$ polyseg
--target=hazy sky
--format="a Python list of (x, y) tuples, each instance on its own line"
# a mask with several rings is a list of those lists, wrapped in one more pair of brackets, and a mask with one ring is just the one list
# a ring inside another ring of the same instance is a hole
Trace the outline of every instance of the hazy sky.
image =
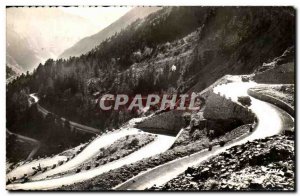
[(95, 7), (81, 6), (79, 7), (62, 7), (61, 9), (66, 12), (71, 14), (78, 15), (88, 20), (92, 23), (99, 28), (99, 31), (104, 28), (111, 24), (111, 23), (115, 21), (122, 16), (127, 12), (133, 8), (134, 7), (127, 6), (129, 7)]
[[(91, 35), (97, 33), (117, 20), (133, 8), (134, 7), (96, 7), (80, 6), (78, 7), (40, 7), (36, 8), (22, 7), (8, 8), (6, 13), (7, 29), (7, 51), (10, 51), (9, 54), (13, 59), (17, 59), (16, 56), (24, 52), (32, 51), (33, 58), (36, 59), (40, 62), (44, 62), (46, 59), (51, 58), (55, 59), (66, 49), (72, 46), (81, 39)], [(16, 48), (22, 48), (26, 48), (28, 51), (16, 51)], [(31, 63), (32, 64), (38, 64), (35, 62)]]

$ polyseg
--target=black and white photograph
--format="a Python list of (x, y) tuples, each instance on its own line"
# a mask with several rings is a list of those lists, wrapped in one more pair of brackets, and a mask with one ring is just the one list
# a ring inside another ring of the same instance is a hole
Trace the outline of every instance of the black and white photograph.
[(98, 192), (232, 192), (296, 192), (296, 186), (296, 69), (296, 37), (297, 7), (283, 5), (251, 6), (193, 5), (50, 5), (46, 3), (35, 5), (5, 5), (4, 43), (5, 65), (3, 98), (5, 117), (5, 145), (3, 149), (5, 189), (9, 192), (45, 191)]

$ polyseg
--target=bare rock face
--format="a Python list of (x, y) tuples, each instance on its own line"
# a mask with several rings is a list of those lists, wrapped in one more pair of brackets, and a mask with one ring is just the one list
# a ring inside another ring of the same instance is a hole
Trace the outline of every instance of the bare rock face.
[(291, 84), (295, 83), (295, 71), (294, 73), (295, 65), (295, 51), (293, 46), (285, 50), (283, 54), (280, 56), (273, 59), (272, 62), (268, 63), (264, 63), (263, 66), (258, 69), (256, 75), (255, 73), (254, 80), (257, 82), (262, 83), (279, 84), (277, 83), (287, 84)]
[(280, 83), (283, 84), (291, 84), (295, 83), (295, 74), (294, 70), (295, 66), (294, 62), (290, 62), (288, 63), (287, 63), (276, 66), (273, 68), (269, 70), (263, 71), (265, 72), (258, 73), (254, 76), (254, 80), (257, 82), (261, 83), (276, 84)]

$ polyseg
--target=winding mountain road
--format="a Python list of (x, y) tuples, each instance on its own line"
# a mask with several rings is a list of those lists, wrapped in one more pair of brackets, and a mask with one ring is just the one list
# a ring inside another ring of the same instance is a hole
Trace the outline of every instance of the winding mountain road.
[(101, 148), (106, 147), (110, 145), (119, 139), (128, 135), (130, 135), (139, 134), (138, 129), (131, 128), (129, 129), (123, 129), (107, 134), (104, 135), (98, 138), (93, 141), (80, 153), (68, 162), (54, 169), (45, 172), (39, 175), (37, 175), (30, 179), (34, 180), (38, 180), (46, 178), (48, 176), (52, 176), (52, 175), (60, 173), (74, 169), (82, 163), (87, 160), (88, 160), (99, 153)]
[[(150, 187), (154, 185), (162, 185), (175, 177), (185, 171), (187, 167), (199, 164), (203, 161), (224, 151), (232, 146), (241, 144), (251, 140), (263, 138), (277, 134), (284, 129), (292, 127), (294, 123), (293, 118), (284, 111), (271, 104), (255, 99), (251, 97), (252, 103), (250, 108), (256, 115), (258, 119), (258, 123), (256, 128), (253, 133), (247, 135), (232, 141), (223, 147), (214, 147), (212, 151), (205, 150), (183, 158), (177, 159), (149, 170), (136, 176), (115, 188), (117, 190), (123, 190), (127, 189), (134, 190), (142, 190)], [(118, 168), (126, 164), (129, 164), (165, 151), (173, 144), (175, 137), (160, 135), (152, 142), (135, 152), (125, 157), (90, 170), (51, 179), (42, 180), (47, 176), (63, 172), (74, 168), (86, 160), (95, 155), (101, 146), (107, 145), (113, 141), (126, 135), (131, 134), (135, 134), (140, 131), (131, 127), (126, 129), (125, 128), (106, 137), (102, 136), (96, 139), (83, 150), (80, 154), (70, 161), (63, 165), (34, 177), (31, 182), (11, 184), (7, 185), (7, 190), (45, 190), (54, 189), (62, 186), (84, 181), (90, 179), (110, 170)], [(214, 92), (219, 93), (236, 101), (238, 96), (246, 96), (248, 89), (257, 85), (256, 83), (248, 82), (235, 81), (231, 83), (220, 85), (214, 88)]]
[[(34, 161), (27, 163), (16, 168), (9, 172), (6, 176), (9, 179), (16, 177), (17, 179), (21, 178), (25, 174), (32, 172), (32, 167), (36, 167), (39, 165), (42, 167), (48, 167), (58, 163), (60, 161), (64, 161), (68, 158), (64, 156), (55, 155), (57, 156), (55, 156), (51, 158), (47, 158)], [(71, 127), (75, 128), (80, 131), (96, 134), (99, 134), (100, 130), (77, 123), (70, 121), (70, 123)], [(50, 112), (38, 104), (39, 99), (36, 94), (37, 93), (33, 93), (29, 95), (32, 99), (32, 101), (28, 100), (30, 104), (36, 103), (38, 111), (42, 113), (45, 117)], [(31, 152), (27, 159), (28, 160), (36, 153), (40, 146), (40, 142), (31, 138), (15, 134), (19, 137), (19, 138), (27, 141), (31, 143), (37, 144), (36, 146)], [(7, 133), (12, 134), (14, 134), (8, 130), (7, 129)], [(67, 120), (64, 118), (60, 118), (64, 121)], [(110, 140), (113, 142), (116, 140)], [(58, 168), (57, 166), (57, 172), (59, 167)]]
[[(109, 171), (120, 167), (124, 165), (136, 162), (145, 158), (147, 158), (165, 151), (170, 148), (173, 143), (174, 143), (175, 137), (168, 136), (162, 135), (158, 135), (156, 139), (152, 142), (142, 148), (127, 156), (117, 160), (87, 171), (83, 171), (76, 174), (72, 174), (56, 178), (44, 180), (41, 179), (48, 175), (53, 174), (58, 172), (57, 169), (54, 173), (52, 170), (36, 177), (35, 180), (40, 179), (40, 181), (36, 181), (28, 182), (23, 184), (19, 183), (7, 185), (6, 189), (13, 190), (45, 190), (54, 189), (62, 186), (84, 181), (92, 178)], [(83, 162), (81, 158), (77, 156), (76, 161), (72, 161), (79, 164)], [(65, 166), (58, 170), (61, 172), (65, 169), (69, 170), (71, 168), (63, 165), (61, 166)], [(86, 156), (86, 152), (82, 151), (79, 155)], [(93, 149), (90, 147), (91, 151)], [(66, 166), (69, 162), (65, 164)], [(71, 166), (74, 164), (70, 164)]]
[[(171, 136), (161, 135), (157, 135), (156, 139), (152, 142), (142, 148), (127, 156), (117, 160), (87, 171), (83, 171), (76, 174), (72, 174), (45, 180), (46, 176), (50, 176), (68, 171), (73, 169), (77, 167), (94, 156), (99, 153), (99, 149), (107, 146), (111, 144), (119, 139), (128, 135), (141, 134), (148, 134), (140, 130), (132, 127), (136, 123), (144, 118), (137, 118), (129, 121), (128, 124), (123, 127), (117, 131), (100, 136), (93, 141), (80, 153), (75, 157), (68, 162), (51, 170), (45, 172), (37, 175), (31, 178), (33, 181), (22, 184), (22, 183), (11, 184), (6, 187), (9, 190), (43, 190), (54, 189), (64, 185), (69, 185), (78, 182), (84, 181), (99, 175), (110, 170), (118, 168), (126, 164), (133, 163), (142, 159), (147, 158), (165, 151), (171, 147), (174, 142), (176, 138)], [(33, 95), (30, 96), (34, 98), (35, 102), (38, 102), (38, 98)]]
[[(253, 133), (235, 140), (222, 147), (214, 147), (212, 151), (205, 150), (183, 158), (177, 159), (149, 170), (138, 175), (115, 187), (114, 190), (143, 190), (151, 187), (155, 185), (157, 186), (161, 186), (185, 171), (187, 167), (197, 165), (213, 156), (217, 155), (223, 152), (227, 149), (233, 146), (242, 144), (253, 140), (268, 137), (280, 133), (282, 130), (292, 128), (294, 125), (294, 120), (288, 113), (273, 105), (251, 97), (252, 103), (250, 109), (254, 112), (258, 119), (258, 123), (256, 128)], [(252, 87), (257, 86), (257, 84), (253, 82), (242, 82), (236, 77), (235, 80), (231, 83), (220, 85), (214, 88), (214, 92), (230, 98), (237, 103), (238, 96), (248, 96), (247, 90)]]
[[(33, 180), (37, 180), (60, 173), (65, 172), (71, 170), (75, 168), (87, 160), (99, 153), (99, 149), (110, 145), (119, 139), (128, 135), (138, 134), (142, 133), (140, 130), (133, 128), (134, 124), (144, 118), (136, 118), (129, 121), (127, 125), (120, 129), (120, 130), (102, 135), (93, 140), (85, 149), (74, 158), (68, 162), (51, 170), (45, 172), (37, 175), (31, 178)], [(18, 179), (22, 177), (26, 174), (33, 172), (32, 167), (36, 167), (39, 165), (42, 167), (48, 167), (58, 163), (60, 161), (65, 161), (68, 157), (57, 155), (51, 158), (47, 158), (34, 161), (27, 163), (16, 168), (11, 171), (6, 175), (7, 179), (10, 179), (14, 177)], [(39, 142), (30, 138), (24, 136), (16, 135), (22, 139), (26, 139), (26, 141), (35, 142)], [(38, 103), (39, 99), (34, 93), (29, 96), (32, 97), (34, 101), (33, 103)], [(90, 130), (94, 128), (92, 128), (87, 126), (72, 122), (74, 126), (74, 124), (79, 125)], [(39, 111), (46, 115), (48, 111), (41, 107)], [(32, 155), (37, 149), (35, 148), (30, 155)], [(9, 131), (7, 129), (8, 134), (14, 134)]]

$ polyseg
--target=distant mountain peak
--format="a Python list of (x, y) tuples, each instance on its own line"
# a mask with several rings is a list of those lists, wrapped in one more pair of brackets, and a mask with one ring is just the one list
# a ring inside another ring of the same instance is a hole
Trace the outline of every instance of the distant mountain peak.
[(134, 8), (128, 12), (123, 16), (113, 23), (99, 32), (93, 35), (84, 38), (79, 41), (73, 46), (72, 47), (65, 50), (59, 57), (60, 58), (64, 58), (66, 59), (72, 56), (76, 57), (86, 53), (93, 49), (103, 41), (116, 33), (120, 31), (130, 24), (138, 19), (142, 19), (154, 12), (158, 11), (162, 7), (152, 7), (146, 6), (148, 7), (138, 7)]
[(6, 29), (7, 39), (6, 43), (7, 63), (12, 65), (11, 61), (15, 62), (12, 64), (17, 65), (23, 69), (23, 71), (32, 71), (40, 63), (44, 63), (45, 60), (49, 58), (56, 58), (66, 48), (71, 46), (82, 37), (94, 33), (97, 27), (91, 23), (86, 19), (79, 16), (67, 13), (58, 8), (31, 8), (26, 7), (22, 8), (9, 8), (6, 10), (7, 22)]

